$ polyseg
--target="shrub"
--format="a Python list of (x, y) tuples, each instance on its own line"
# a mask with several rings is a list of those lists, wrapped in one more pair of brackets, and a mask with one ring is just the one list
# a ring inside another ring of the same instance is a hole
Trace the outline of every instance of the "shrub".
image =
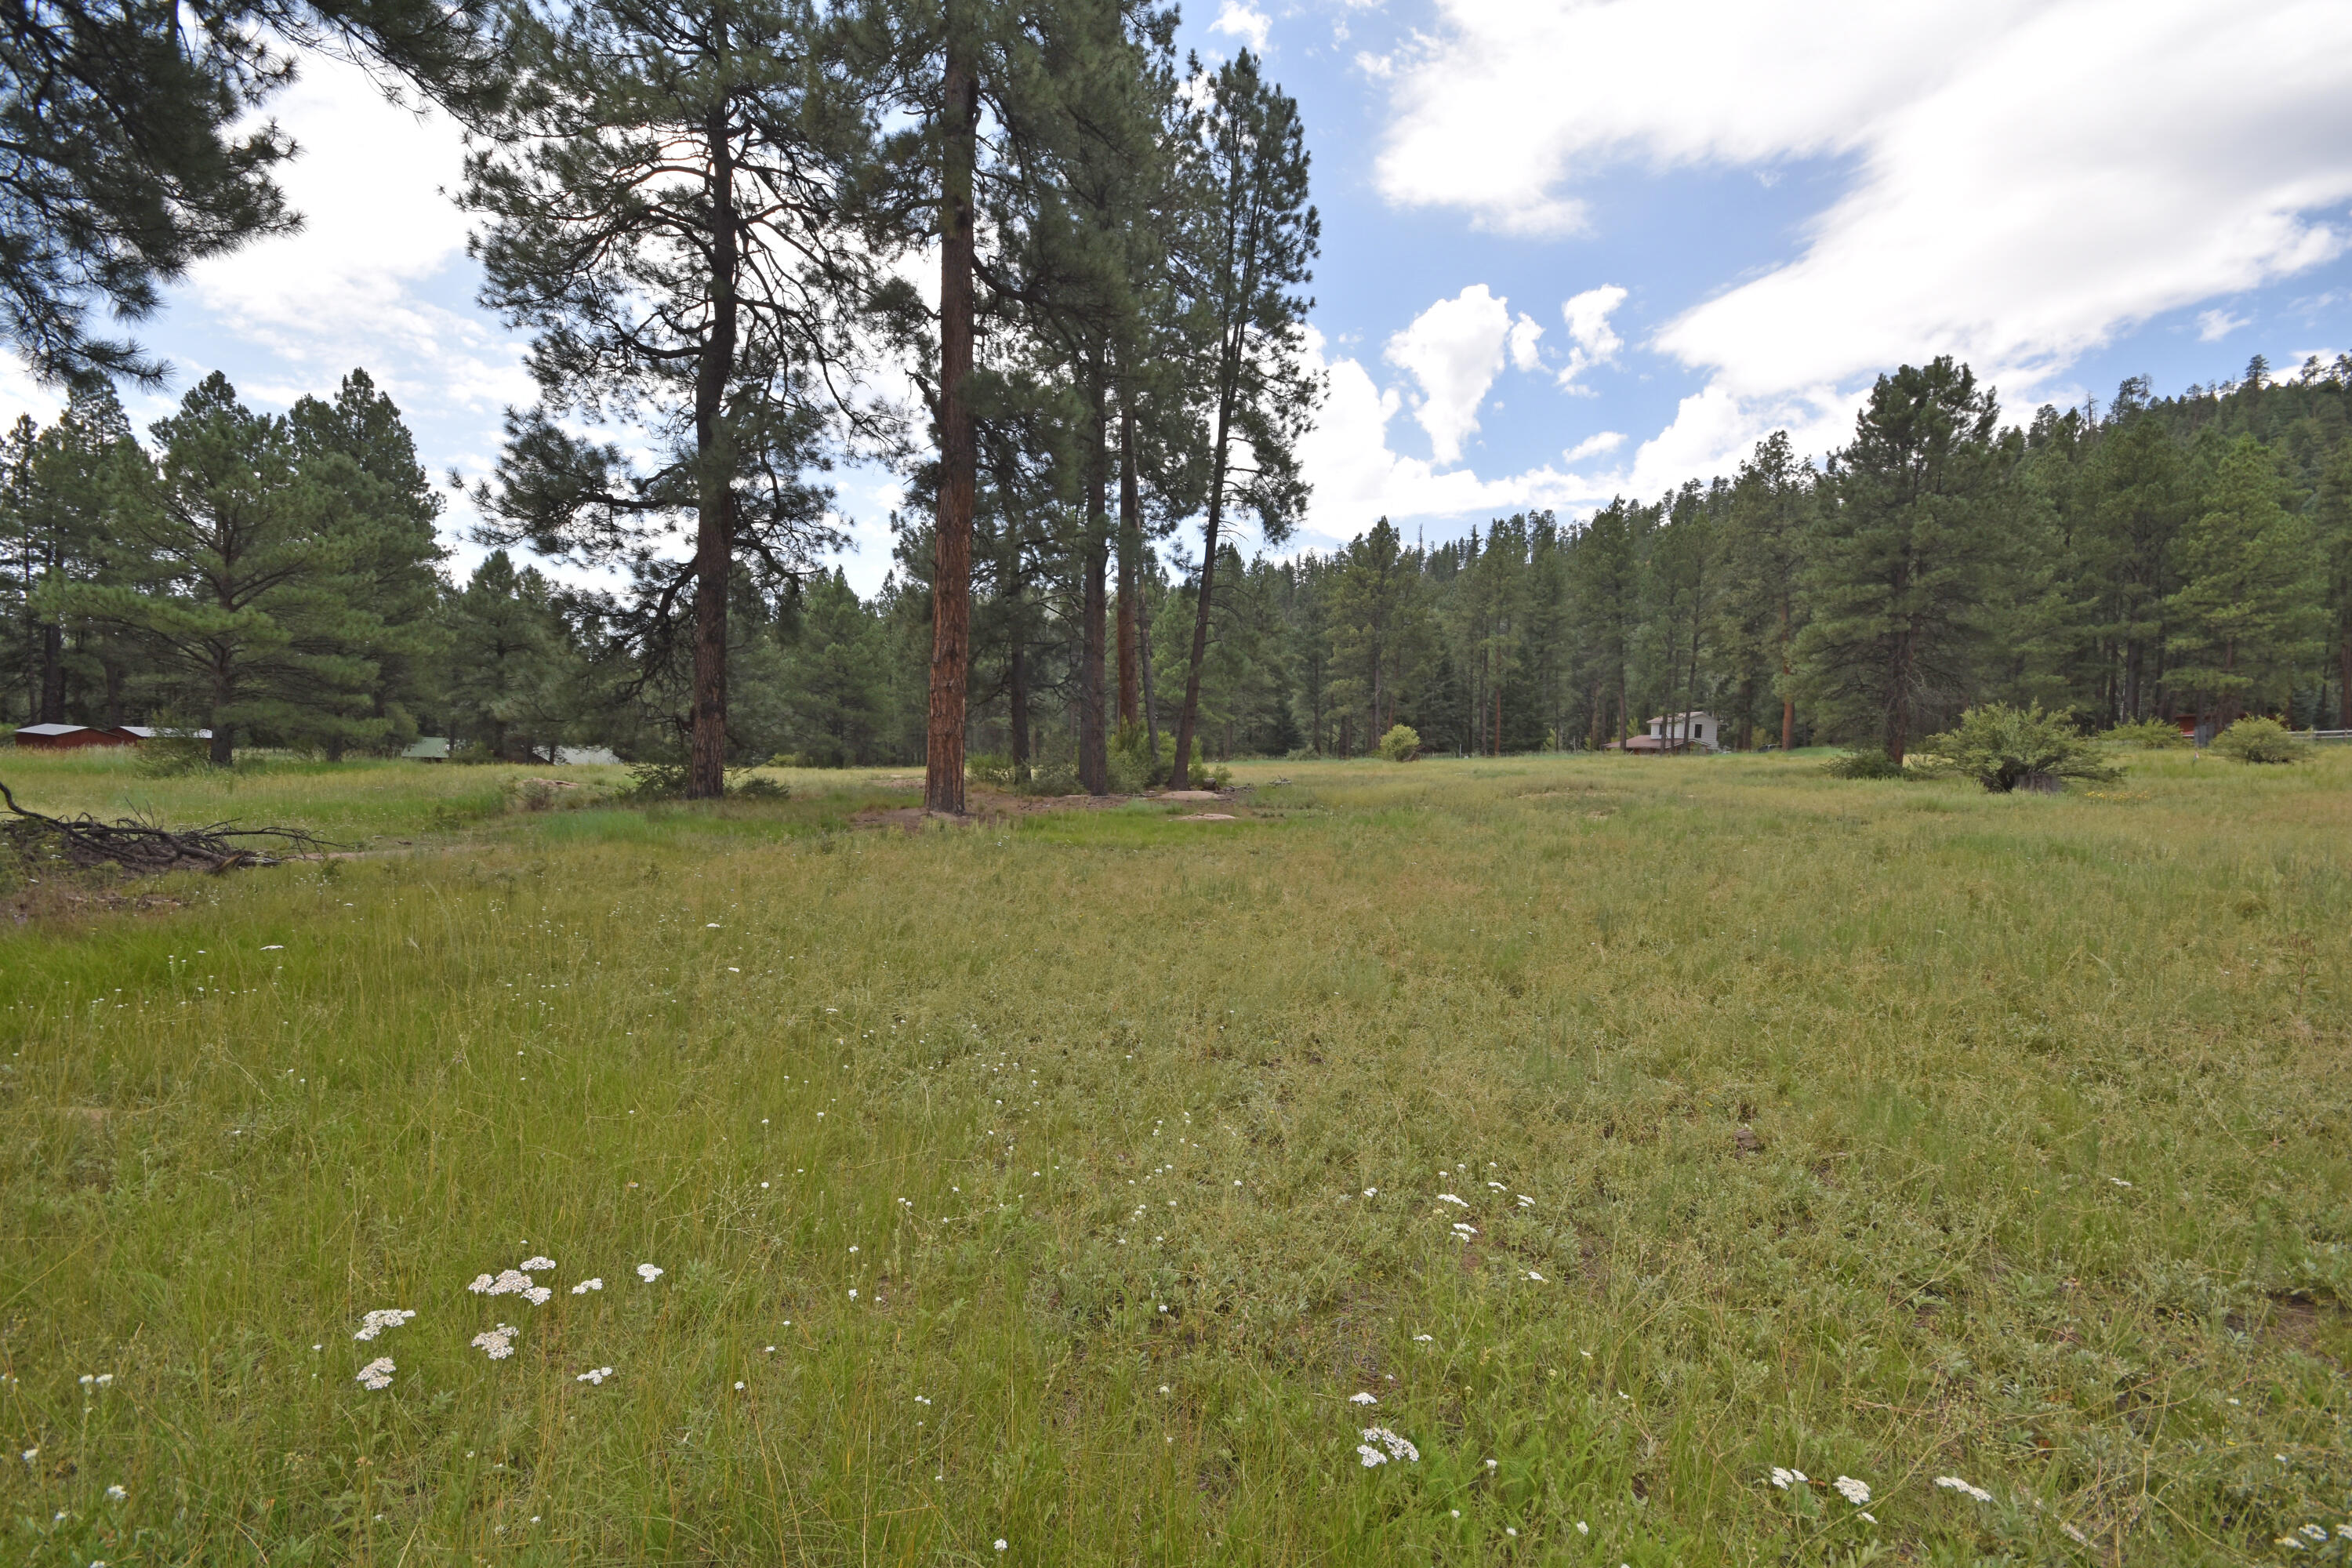
[(2157, 750), (2188, 746), (2190, 739), (2182, 733), (2175, 724), (2158, 719), (2148, 719), (2117, 725), (2105, 732), (2102, 739), (2115, 745), (2145, 750)]
[(2251, 716), (2238, 720), (2213, 739), (2212, 750), (2246, 763), (2284, 764), (2299, 762), (2309, 755), (2309, 746), (2272, 718)]
[(1870, 747), (1850, 747), (1825, 765), (1825, 771), (1832, 777), (1857, 780), (1898, 780), (1906, 776), (1903, 766), (1886, 756), (1883, 750)]
[(1395, 725), (1382, 736), (1378, 744), (1377, 750), (1380, 756), (1391, 762), (1409, 762), (1417, 759), (1421, 744), (1421, 738), (1412, 727), (1400, 723)]
[(967, 777), (971, 781), (1003, 789), (1012, 789), (1020, 783), (1020, 771), (1006, 753), (968, 753), (966, 763)]
[(1929, 738), (1921, 748), (1924, 771), (1973, 777), (1989, 792), (2008, 793), (2019, 788), (2055, 793), (2067, 779), (2093, 781), (2117, 778), (2120, 771), (2104, 760), (2094, 744), (2077, 731), (2066, 715), (2043, 711), (2036, 702), (2024, 710), (1997, 702), (1966, 710), (1955, 729)]
[(731, 796), (751, 800), (777, 801), (789, 799), (791, 793), (788, 785), (780, 781), (753, 774), (729, 787), (728, 793)]

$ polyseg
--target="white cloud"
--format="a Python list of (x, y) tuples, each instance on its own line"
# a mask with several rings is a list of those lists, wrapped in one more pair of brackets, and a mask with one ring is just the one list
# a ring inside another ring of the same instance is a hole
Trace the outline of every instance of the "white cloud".
[(1568, 363), (1558, 373), (1558, 384), (1565, 391), (1590, 395), (1590, 389), (1579, 384), (1579, 378), (1590, 368), (1614, 363), (1623, 341), (1610, 324), (1609, 317), (1629, 295), (1623, 287), (1605, 285), (1576, 294), (1563, 303), (1562, 312), (1572, 344)]
[(1225, 0), (1223, 9), (1211, 26), (1212, 31), (1235, 37), (1255, 52), (1262, 55), (1265, 51), (1271, 22), (1267, 16), (1240, 0)]
[(1438, 463), (1449, 465), (1459, 460), (1464, 441), (1479, 428), (1478, 411), (1486, 393), (1505, 363), (1507, 347), (1525, 365), (1533, 363), (1534, 343), (1542, 330), (1525, 316), (1515, 328), (1506, 300), (1493, 295), (1485, 284), (1475, 284), (1453, 299), (1437, 300), (1387, 342), (1383, 357), (1412, 375), (1421, 387), (1414, 416), (1428, 435)]
[(1743, 401), (1800, 395), (1940, 352), (1962, 355), (2016, 400), (2082, 354), (2154, 315), (2254, 287), (2340, 255), (2348, 241), (2336, 209), (2352, 197), (2352, 6), (2286, 0), (1823, 0), (1765, 6), (1711, 0), (1530, 0), (1516, 6), (1439, 0), (1443, 29), (1396, 78), (1394, 125), (1379, 162), (1380, 188), (1393, 204), (1455, 207), (1504, 232), (1561, 233), (1588, 221), (1576, 185), (1607, 168), (1750, 167), (1768, 173), (1795, 159), (1847, 159), (1852, 184), (1804, 232), (1800, 254), (1687, 310), (1659, 332), (1656, 344)]
[(1587, 438), (1563, 452), (1562, 460), (1572, 465), (1588, 458), (1604, 455), (1622, 446), (1626, 437), (1622, 432), (1603, 431)]
[(2237, 315), (2224, 308), (2216, 308), (2201, 311), (2197, 318), (2199, 341), (2210, 342), (2219, 341), (2237, 330), (2250, 324), (2252, 319)]
[(1531, 317), (1522, 312), (1512, 325), (1507, 338), (1511, 362), (1516, 369), (1525, 372), (1537, 370), (1540, 364), (1538, 344), (1545, 329)]

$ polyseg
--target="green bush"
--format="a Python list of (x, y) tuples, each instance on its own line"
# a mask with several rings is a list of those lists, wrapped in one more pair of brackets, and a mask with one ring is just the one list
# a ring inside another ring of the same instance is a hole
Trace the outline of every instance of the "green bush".
[(1898, 780), (1906, 776), (1903, 766), (1886, 756), (1883, 750), (1873, 747), (1857, 746), (1849, 748), (1825, 764), (1825, 772), (1836, 778), (1857, 780)]
[(2237, 721), (2221, 732), (2212, 742), (2213, 751), (2247, 763), (2284, 764), (2305, 760), (2310, 753), (2309, 746), (2272, 718), (2249, 716)]
[(1014, 789), (1021, 782), (1021, 771), (1007, 753), (967, 753), (966, 770), (968, 780), (1003, 789)]
[(1378, 742), (1377, 751), (1380, 757), (1391, 762), (1409, 762), (1417, 759), (1422, 741), (1416, 731), (1400, 722), (1391, 728)]
[(1921, 771), (1973, 778), (1990, 793), (2008, 793), (2020, 788), (2053, 793), (2063, 788), (2065, 780), (2094, 781), (2116, 778), (2120, 772), (2104, 759), (2095, 744), (2076, 731), (2067, 714), (2045, 712), (2036, 703), (2024, 710), (1996, 702), (1967, 710), (1955, 729), (1929, 738), (1921, 747)]
[(2100, 738), (2116, 746), (2147, 750), (2156, 750), (2183, 747), (2190, 743), (2189, 737), (2181, 733), (2177, 725), (2161, 720), (2149, 719), (2114, 726)]

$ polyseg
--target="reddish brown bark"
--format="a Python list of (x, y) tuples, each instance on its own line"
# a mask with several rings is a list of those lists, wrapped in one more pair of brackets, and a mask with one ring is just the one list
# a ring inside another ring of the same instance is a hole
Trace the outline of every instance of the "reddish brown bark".
[(970, 587), (971, 537), (976, 489), (976, 449), (966, 387), (973, 359), (973, 233), (972, 179), (979, 95), (967, 40), (955, 25), (956, 10), (950, 7), (942, 95), (943, 177), (939, 406), (940, 475), (936, 523), (933, 597), (934, 642), (930, 668), (926, 752), (926, 805), (931, 810), (961, 816), (965, 804), (965, 725), (970, 653)]

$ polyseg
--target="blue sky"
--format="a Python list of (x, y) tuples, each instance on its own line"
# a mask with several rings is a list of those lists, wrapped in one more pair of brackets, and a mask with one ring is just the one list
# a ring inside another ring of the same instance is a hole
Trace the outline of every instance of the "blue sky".
[[(1325, 231), (1312, 321), (1331, 391), (1305, 456), (1317, 497), (1299, 544), (1328, 548), (1385, 515), (1435, 540), (1528, 505), (1570, 512), (1731, 468), (1760, 436), (1785, 425), (1807, 451), (1837, 445), (1874, 373), (1942, 352), (1969, 359), (2021, 419), (2038, 403), (2108, 396), (2124, 375), (2150, 374), (2161, 392), (2237, 374), (2255, 352), (2282, 367), (2352, 347), (2352, 6), (2280, 0), (1192, 0), (1182, 41), (1208, 57), (1255, 47), (1304, 109)], [(141, 334), (181, 369), (172, 396), (130, 399), (143, 421), (208, 369), (225, 369), (251, 403), (278, 407), (364, 363), (404, 406), (433, 470), (486, 471), (504, 405), (530, 398), (517, 342), (475, 307), (463, 220), (440, 193), (458, 177), (450, 129), (385, 106), (354, 72), (320, 64), (275, 107), (307, 151), (287, 183), (310, 231), (203, 267)], [(888, 476), (854, 470), (838, 476), (852, 582), (870, 589), (887, 568)], [(0, 403), (47, 413), (50, 400), (0, 367)], [(453, 543), (469, 520), (460, 503), (446, 519)]]

